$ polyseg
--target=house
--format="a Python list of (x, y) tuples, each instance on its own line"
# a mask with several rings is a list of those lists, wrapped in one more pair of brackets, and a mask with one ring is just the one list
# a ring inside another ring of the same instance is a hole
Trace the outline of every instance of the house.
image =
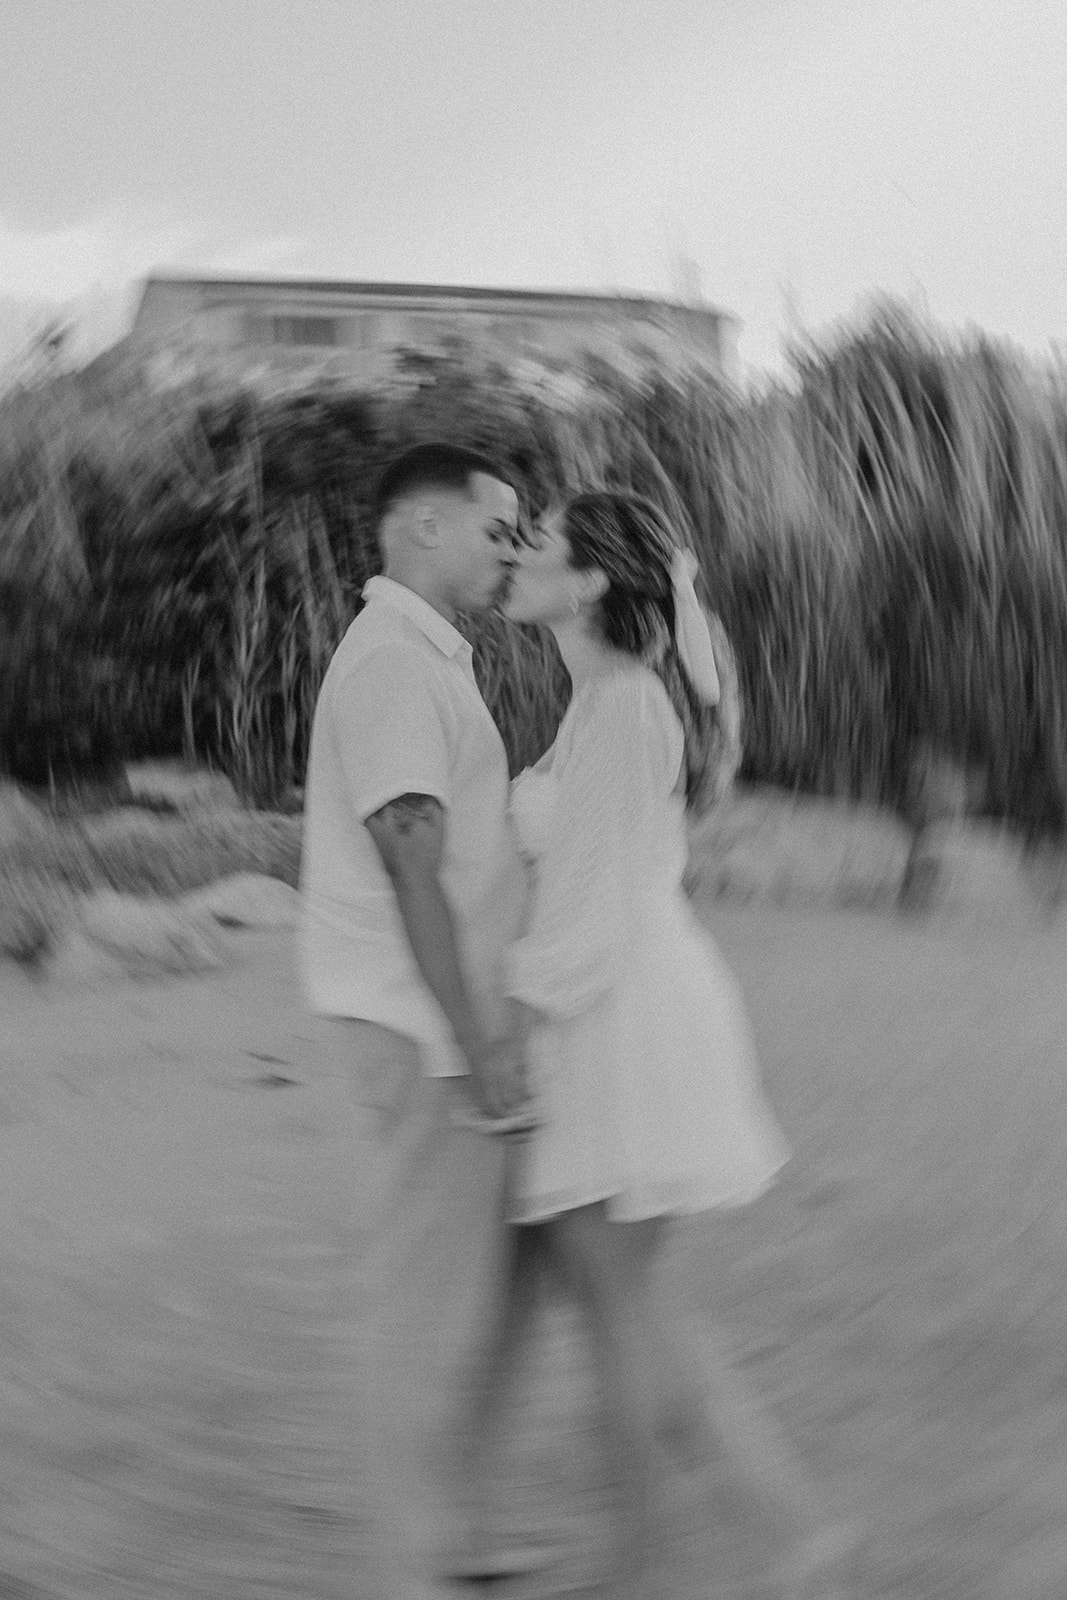
[(657, 366), (676, 371), (695, 367), (730, 377), (735, 364), (737, 318), (717, 308), (644, 297), (531, 290), (318, 280), (153, 274), (146, 280), (126, 347), (147, 358), (159, 381), (206, 363), (249, 376), (330, 374), (369, 383), (387, 379), (396, 369), (398, 351), (430, 353), (457, 339), (507, 363), (528, 360), (546, 367), (565, 366), (587, 352), (624, 367)]

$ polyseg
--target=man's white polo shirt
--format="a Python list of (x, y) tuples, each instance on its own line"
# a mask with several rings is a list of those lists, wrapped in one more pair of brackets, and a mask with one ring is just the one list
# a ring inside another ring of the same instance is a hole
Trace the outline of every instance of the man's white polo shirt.
[(408, 792), (435, 796), (447, 808), (446, 841), (440, 881), (455, 917), (469, 990), (491, 1032), (503, 1025), (503, 957), (518, 932), (525, 890), (522, 866), (507, 825), (508, 775), (504, 745), (476, 684), (470, 646), (449, 622), (413, 591), (385, 577), (374, 577), (364, 587), (365, 606), (348, 629), (325, 674), (314, 717), (306, 781), (299, 958), (302, 983), (312, 1010), (323, 1014), (367, 1019), (416, 1039), (427, 1075), (448, 1077), (468, 1070), (443, 1011), (420, 974), (404, 930), (392, 887), (364, 820), (388, 801)]

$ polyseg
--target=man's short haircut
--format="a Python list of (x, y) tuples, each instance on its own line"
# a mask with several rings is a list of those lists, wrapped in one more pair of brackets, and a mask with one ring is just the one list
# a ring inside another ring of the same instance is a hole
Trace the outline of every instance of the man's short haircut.
[(442, 442), (428, 442), (411, 447), (387, 465), (378, 481), (374, 506), (375, 525), (379, 526), (386, 515), (401, 499), (425, 489), (446, 489), (469, 494), (472, 475), (482, 474), (514, 487), (509, 474), (496, 462), (477, 451)]

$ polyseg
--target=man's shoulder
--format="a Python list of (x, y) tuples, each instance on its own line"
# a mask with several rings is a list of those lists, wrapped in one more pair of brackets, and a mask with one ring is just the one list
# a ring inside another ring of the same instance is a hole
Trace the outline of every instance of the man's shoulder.
[(414, 627), (409, 633), (397, 628), (391, 619), (384, 627), (379, 620), (361, 613), (350, 626), (333, 655), (322, 682), (319, 698), (321, 708), (327, 716), (370, 715), (384, 725), (409, 723), (414, 715), (426, 715), (432, 707), (433, 715), (449, 724), (453, 715), (448, 685), (442, 681), (438, 653), (428, 648)]
[(369, 668), (382, 668), (388, 658), (398, 666), (421, 672), (429, 663), (429, 654), (421, 642), (418, 630), (405, 625), (405, 619), (388, 613), (382, 608), (366, 605), (349, 626), (338, 645), (330, 663), (330, 671), (334, 677), (342, 676), (366, 663)]

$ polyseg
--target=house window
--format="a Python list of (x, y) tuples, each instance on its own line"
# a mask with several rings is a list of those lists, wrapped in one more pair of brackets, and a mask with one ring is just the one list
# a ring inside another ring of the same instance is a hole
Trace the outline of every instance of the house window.
[(320, 315), (287, 315), (250, 313), (245, 318), (246, 336), (251, 343), (293, 346), (334, 346), (340, 342), (340, 322), (337, 317)]
[(515, 316), (492, 324), (493, 336), (507, 340), (526, 342), (534, 342), (542, 330), (534, 318)]
[(407, 337), (422, 344), (436, 343), (441, 344), (447, 343), (461, 334), (461, 329), (456, 319), (438, 316), (431, 313), (416, 311), (406, 317), (404, 331)]
[(344, 318), (345, 341), (352, 349), (367, 350), (374, 348), (379, 342), (379, 317), (372, 313), (360, 313)]

